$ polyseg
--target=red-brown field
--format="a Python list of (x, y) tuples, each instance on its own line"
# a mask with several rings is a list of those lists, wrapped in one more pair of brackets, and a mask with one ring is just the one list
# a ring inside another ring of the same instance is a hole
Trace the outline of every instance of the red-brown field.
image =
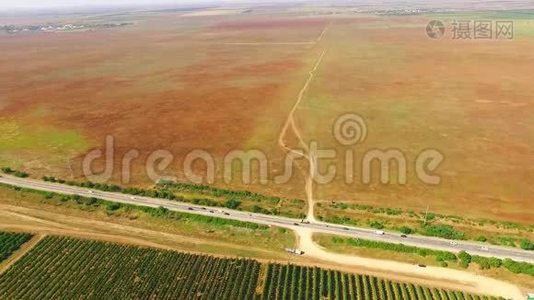
[[(348, 112), (358, 113), (366, 120), (369, 131), (367, 140), (356, 147), (357, 158), (370, 149), (396, 148), (405, 151), (408, 161), (408, 183), (404, 185), (361, 184), (357, 172), (355, 184), (346, 185), (340, 175), (331, 184), (315, 186), (316, 197), (321, 200), (347, 200), (380, 206), (403, 207), (424, 210), (429, 202), (433, 211), (469, 216), (529, 222), (534, 215), (530, 202), (534, 193), (534, 101), (531, 72), (534, 68), (534, 20), (524, 20), (517, 24), (521, 34), (511, 41), (460, 41), (451, 39), (433, 40), (426, 37), (424, 29), (431, 16), (379, 17), (366, 15), (320, 16), (274, 13), (192, 16), (169, 12), (134, 14), (120, 17), (136, 24), (120, 28), (85, 32), (0, 35), (0, 164), (22, 169), (34, 174), (82, 179), (81, 160), (91, 149), (104, 149), (107, 135), (115, 137), (114, 181), (120, 181), (122, 156), (131, 149), (139, 149), (140, 157), (134, 160), (132, 184), (150, 185), (144, 170), (147, 155), (161, 148), (174, 154), (174, 160), (164, 173), (183, 179), (182, 160), (193, 149), (203, 149), (213, 154), (220, 167), (224, 155), (234, 149), (261, 149), (270, 160), (270, 184), (247, 186), (235, 180), (232, 187), (304, 199), (304, 179), (299, 171), (288, 184), (277, 185), (271, 180), (283, 170), (283, 152), (277, 143), (279, 133), (315, 61), (323, 49), (327, 51), (295, 115), (297, 125), (305, 141), (318, 141), (321, 148), (333, 148), (342, 154), (347, 148), (336, 143), (331, 133), (332, 124), (338, 115)], [(427, 186), (416, 180), (413, 170), (414, 157), (425, 148), (435, 148), (445, 155), (445, 163), (436, 171), (443, 179), (439, 186)], [(225, 186), (220, 168), (216, 185)], [(295, 146), (294, 137), (289, 135), (287, 141)]]
[[(180, 158), (193, 149), (206, 149), (218, 157), (233, 149), (243, 148), (253, 136), (257, 127), (264, 124), (272, 127), (272, 137), (276, 136), (304, 72), (302, 62), (309, 50), (307, 45), (296, 46), (262, 45), (240, 46), (232, 43), (273, 41), (281, 27), (285, 29), (287, 37), (297, 36), (304, 41), (313, 40), (323, 29), (325, 20), (306, 18), (301, 21), (290, 18), (245, 18), (241, 21), (221, 17), (199, 18), (182, 18), (178, 15), (144, 18), (136, 28), (95, 32), (2, 36), (0, 83), (4, 92), (1, 115), (2, 125), (15, 124), (16, 128), (12, 136), (5, 137), (7, 143), (24, 135), (33, 135), (39, 126), (45, 125), (62, 134), (72, 131), (80, 135), (62, 164), (53, 164), (44, 157), (43, 152), (67, 151), (59, 142), (33, 143), (27, 139), (20, 146), (14, 141), (2, 155), (3, 163), (21, 165), (34, 171), (64, 174), (72, 168), (76, 177), (80, 171), (80, 158), (91, 147), (103, 147), (107, 134), (115, 137), (116, 161), (128, 150), (138, 149), (142, 156), (160, 148), (173, 152), (177, 160), (172, 169), (176, 171)], [(144, 166), (142, 157), (137, 165)], [(250, 31), (242, 29), (251, 25)]]
[[(356, 179), (354, 184), (345, 185), (339, 177), (335, 183), (319, 186), (316, 191), (319, 199), (347, 199), (377, 206), (401, 207), (424, 211), (429, 203), (431, 210), (472, 217), (488, 217), (505, 220), (520, 220), (529, 223), (533, 216), (531, 203), (534, 190), (534, 124), (531, 119), (534, 111), (534, 88), (531, 83), (531, 73), (534, 66), (534, 39), (530, 36), (518, 36), (512, 41), (453, 40), (450, 36), (438, 41), (427, 38), (423, 30), (428, 18), (416, 17), (372, 18), (364, 25), (360, 22), (331, 27), (327, 40), (328, 50), (315, 82), (310, 89), (310, 96), (298, 116), (303, 133), (307, 139), (320, 141), (321, 147), (337, 149), (341, 153), (348, 149), (339, 145), (332, 137), (331, 129), (336, 117), (347, 112), (356, 112), (366, 120), (368, 135), (366, 141), (356, 146)], [(378, 165), (374, 166), (374, 183), (367, 185), (361, 183), (361, 159), (365, 152), (374, 149), (397, 149), (405, 153), (408, 175), (407, 185), (383, 185), (378, 183)], [(415, 177), (415, 159), (419, 152), (428, 148), (438, 149), (446, 158), (437, 171), (443, 181), (437, 186), (424, 185)], [(530, 20), (524, 23), (516, 22), (516, 29), (523, 25), (532, 31), (534, 23)]]

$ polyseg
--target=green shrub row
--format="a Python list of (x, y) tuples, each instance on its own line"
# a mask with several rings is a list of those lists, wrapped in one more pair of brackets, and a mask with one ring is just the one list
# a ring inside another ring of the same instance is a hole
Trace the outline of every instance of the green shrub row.
[(168, 181), (162, 181), (158, 183), (158, 186), (169, 189), (179, 191), (189, 192), (193, 192), (217, 197), (232, 198), (238, 198), (250, 200), (257, 202), (266, 201), (276, 205), (281, 201), (281, 198), (272, 196), (268, 196), (248, 191), (243, 191), (222, 189), (206, 185), (201, 185)]
[[(206, 186), (164, 182), (158, 184), (155, 189), (144, 189), (133, 187), (123, 187), (113, 184), (86, 182), (67, 181), (53, 177), (45, 176), (41, 179), (48, 182), (64, 184), (111, 192), (115, 192), (140, 196), (186, 202), (198, 205), (214, 207), (225, 207), (231, 209), (243, 210), (241, 206), (242, 202), (239, 198), (244, 197), (248, 199), (254, 198), (254, 201), (259, 201), (268, 197), (245, 191), (233, 191), (209, 188), (218, 192), (209, 194), (202, 191)], [(192, 192), (208, 196), (221, 197), (225, 198), (224, 202), (219, 202), (209, 198), (187, 198), (179, 195), (175, 195), (174, 191), (178, 192), (183, 191)], [(244, 209), (247, 211), (271, 215), (282, 215), (279, 209), (275, 208), (271, 209), (264, 208), (258, 205), (255, 205), (250, 208)], [(288, 212), (284, 212), (283, 216), (300, 218), (303, 214), (294, 215)], [(190, 187), (192, 188), (186, 190), (184, 187)], [(276, 204), (280, 198), (272, 197), (277, 199)], [(294, 199), (292, 203), (297, 203)]]
[(148, 214), (154, 217), (158, 217), (176, 220), (196, 222), (219, 226), (227, 225), (236, 227), (265, 230), (269, 228), (268, 226), (254, 223), (220, 218), (186, 213), (171, 211), (163, 207), (156, 208), (117, 203), (93, 197), (85, 197), (78, 195), (70, 195), (53, 193), (47, 192), (24, 188), (15, 187), (8, 185), (0, 184), (0, 186), (8, 187), (18, 191), (27, 192), (42, 195), (46, 201), (55, 198), (63, 202), (72, 202), (77, 204), (77, 205), (89, 207), (101, 207), (110, 212), (123, 208), (140, 211)]
[(427, 222), (438, 219), (445, 219), (457, 223), (464, 221), (470, 223), (478, 224), (480, 226), (487, 224), (506, 229), (514, 229), (525, 230), (529, 232), (534, 232), (534, 224), (528, 225), (521, 224), (509, 221), (500, 221), (484, 219), (477, 219), (475, 220), (465, 219), (459, 216), (453, 215), (447, 215), (429, 212), (428, 214), (423, 212), (417, 213), (411, 210), (404, 211), (402, 208), (384, 208), (363, 204), (357, 204), (342, 202), (330, 202), (329, 207), (342, 210), (351, 209), (369, 212), (375, 214), (384, 214), (392, 216), (402, 215), (404, 213), (411, 217), (419, 218), (420, 216), (425, 215)]
[(529, 263), (525, 262), (519, 262), (509, 259), (505, 259), (503, 260), (498, 258), (492, 257), (472, 256), (471, 261), (478, 264), (481, 269), (489, 269), (502, 267), (516, 274), (524, 274), (534, 276), (534, 264)]
[(457, 259), (456, 255), (452, 252), (428, 249), (412, 246), (401, 244), (390, 243), (384, 242), (367, 240), (354, 238), (348, 238), (332, 237), (332, 241), (337, 244), (341, 243), (345, 243), (350, 246), (355, 247), (362, 248), (379, 249), (398, 252), (403, 253), (416, 254), (423, 257), (434, 256), (438, 262), (449, 261), (456, 261)]
[(457, 240), (466, 240), (465, 234), (454, 229), (452, 226), (443, 224), (429, 224), (424, 226), (423, 224), (421, 234), (427, 236), (439, 237), (448, 239)]
[(534, 276), (534, 264), (515, 261), (511, 259), (501, 259), (493, 257), (487, 257), (472, 255), (464, 251), (461, 251), (457, 254), (447, 251), (434, 250), (401, 244), (390, 243), (351, 238), (332, 237), (332, 242), (336, 244), (346, 244), (352, 247), (387, 250), (402, 253), (415, 254), (423, 257), (432, 256), (444, 267), (448, 266), (447, 262), (453, 262), (457, 261), (459, 266), (465, 268), (469, 267), (470, 264), (475, 263), (482, 269), (500, 268), (504, 268), (516, 274), (524, 274)]
[(28, 173), (12, 169), (8, 167), (3, 167), (1, 169), (3, 173), (11, 175), (22, 178), (26, 178), (30, 176)]
[[(429, 224), (425, 225), (421, 224), (421, 228), (417, 230), (406, 226), (402, 226), (399, 228), (389, 228), (394, 229), (404, 234), (408, 234), (419, 233), (423, 235), (428, 236), (439, 237), (454, 240), (465, 240), (466, 238), (464, 233), (456, 230), (453, 226), (442, 224)], [(338, 224), (359, 226), (358, 222), (346, 216), (328, 216), (330, 217), (319, 216), (318, 218), (323, 221)], [(377, 220), (369, 220), (367, 224), (370, 227), (376, 229), (386, 229), (386, 222)]]

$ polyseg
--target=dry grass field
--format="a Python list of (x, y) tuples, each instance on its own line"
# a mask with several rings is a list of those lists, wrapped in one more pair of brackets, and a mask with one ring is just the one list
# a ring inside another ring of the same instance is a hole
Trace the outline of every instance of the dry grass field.
[[(304, 179), (298, 171), (288, 184), (276, 185), (271, 179), (282, 172), (284, 154), (277, 144), (278, 135), (314, 62), (323, 49), (327, 51), (314, 79), (294, 117), (304, 141), (318, 141), (321, 148), (332, 148), (342, 153), (348, 148), (338, 144), (331, 135), (332, 124), (338, 115), (353, 111), (365, 118), (369, 131), (367, 140), (356, 147), (357, 156), (370, 149), (398, 148), (406, 154), (409, 164), (408, 185), (363, 185), (358, 182), (348, 186), (340, 176), (332, 184), (315, 186), (316, 197), (321, 200), (342, 200), (387, 207), (402, 207), (423, 210), (428, 203), (437, 212), (531, 223), (534, 214), (530, 202), (534, 193), (534, 88), (531, 75), (534, 65), (534, 19), (526, 18), (516, 22), (516, 38), (511, 41), (468, 41), (451, 39), (431, 40), (425, 34), (425, 26), (434, 16), (374, 16), (368, 15), (314, 16), (283, 12), (241, 13), (237, 12), (190, 14), (180, 12), (142, 13), (114, 17), (135, 23), (122, 28), (68, 33), (0, 34), (0, 164), (22, 169), (34, 174), (80, 179), (82, 157), (92, 149), (104, 149), (107, 134), (115, 137), (115, 181), (119, 181), (121, 156), (132, 149), (140, 150), (140, 157), (134, 161), (132, 185), (150, 185), (143, 168), (147, 157), (153, 150), (164, 149), (174, 154), (174, 160), (166, 172), (183, 180), (182, 160), (193, 149), (206, 149), (220, 162), (225, 154), (234, 149), (261, 149), (270, 158), (271, 184), (247, 186), (235, 180), (231, 187), (287, 197), (304, 198)], [(413, 172), (414, 157), (425, 148), (435, 148), (445, 155), (445, 160), (438, 170), (443, 182), (437, 186), (427, 186), (417, 181)], [(219, 179), (215, 185), (227, 186)], [(322, 40), (317, 41), (327, 26)]]
[[(317, 77), (310, 89), (310, 95), (298, 115), (304, 138), (319, 141), (322, 147), (337, 149), (341, 154), (348, 148), (339, 146), (332, 136), (331, 126), (338, 115), (348, 112), (356, 112), (366, 120), (368, 132), (367, 139), (356, 146), (356, 170), (360, 170), (362, 157), (365, 152), (374, 149), (399, 149), (406, 155), (408, 174), (407, 185), (382, 185), (378, 183), (378, 166), (373, 174), (376, 180), (370, 185), (361, 184), (357, 175), (356, 183), (346, 186), (339, 177), (336, 183), (319, 186), (316, 191), (319, 199), (351, 200), (377, 206), (401, 207), (421, 211), (429, 204), (432, 211), (474, 217), (486, 217), (531, 223), (533, 215), (531, 203), (534, 186), (534, 124), (531, 119), (534, 108), (534, 88), (531, 83), (531, 74), (534, 64), (534, 19), (516, 21), (516, 30), (521, 33), (512, 41), (455, 40), (448, 36), (438, 41), (430, 39), (424, 34), (424, 26), (431, 17), (399, 17), (383, 18), (371, 17), (337, 25), (333, 24), (326, 41), (328, 51)], [(438, 149), (446, 158), (437, 173), (441, 176), (442, 183), (434, 187), (423, 184), (415, 177), (415, 159), (419, 152), (428, 148)]]

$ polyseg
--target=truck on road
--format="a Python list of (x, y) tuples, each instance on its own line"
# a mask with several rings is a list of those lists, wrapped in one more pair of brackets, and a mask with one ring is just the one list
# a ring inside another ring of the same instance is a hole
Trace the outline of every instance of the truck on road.
[(286, 248), (285, 251), (289, 253), (297, 255), (301, 255), (305, 253), (304, 252), (298, 249), (294, 248)]

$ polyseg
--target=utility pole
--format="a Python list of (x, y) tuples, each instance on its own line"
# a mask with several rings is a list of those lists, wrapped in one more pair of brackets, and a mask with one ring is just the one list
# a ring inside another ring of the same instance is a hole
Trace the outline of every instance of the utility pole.
[(428, 213), (429, 211), (429, 204), (427, 204), (426, 213), (425, 211), (424, 225), (425, 227), (427, 220)]

